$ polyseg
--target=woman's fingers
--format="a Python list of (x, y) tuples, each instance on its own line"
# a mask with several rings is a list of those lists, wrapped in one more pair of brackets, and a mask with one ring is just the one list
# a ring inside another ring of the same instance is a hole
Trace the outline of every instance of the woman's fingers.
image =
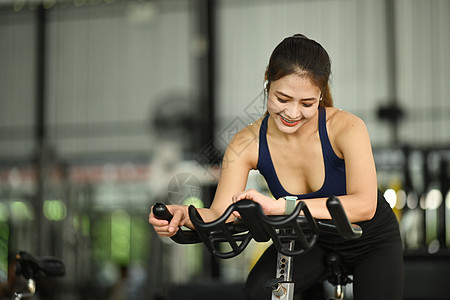
[(173, 233), (177, 231), (179, 226), (181, 226), (180, 223), (183, 217), (183, 212), (180, 210), (175, 210), (173, 213), (173, 217), (168, 227), (168, 229), (169, 233)]
[(236, 202), (244, 199), (253, 200), (255, 201), (257, 197), (258, 193), (257, 191), (253, 189), (251, 189), (235, 194), (232, 198), (234, 203)]
[[(284, 202), (276, 201), (272, 198), (266, 196), (260, 193), (254, 189), (249, 189), (249, 190), (238, 193), (233, 196), (233, 204), (241, 200), (246, 199), (251, 200), (260, 204), (265, 214), (284, 214)], [(282, 208), (278, 207), (283, 204)]]
[(253, 190), (246, 190), (248, 191), (243, 191), (236, 194), (232, 196), (233, 202), (236, 202), (241, 200), (246, 199), (252, 200), (253, 198), (253, 194), (254, 194)]

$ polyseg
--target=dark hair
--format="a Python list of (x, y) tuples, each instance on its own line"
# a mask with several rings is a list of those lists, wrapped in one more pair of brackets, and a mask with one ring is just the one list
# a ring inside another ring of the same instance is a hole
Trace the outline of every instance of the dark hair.
[(296, 34), (292, 36), (285, 38), (282, 42), (278, 44), (272, 53), (265, 74), (266, 85), (265, 87), (267, 93), (271, 83), (285, 76), (293, 74), (297, 74), (301, 76), (307, 76), (321, 91), (322, 102), (320, 100), (320, 106), (330, 107), (334, 105), (329, 86), (329, 80), (331, 72), (331, 62), (327, 52), (320, 44), (312, 40), (301, 34)]

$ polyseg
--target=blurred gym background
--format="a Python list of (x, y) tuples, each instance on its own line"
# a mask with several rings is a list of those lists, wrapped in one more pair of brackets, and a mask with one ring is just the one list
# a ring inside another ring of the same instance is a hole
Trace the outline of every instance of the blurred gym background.
[[(404, 242), (406, 268), (405, 299), (448, 299), (450, 295), (450, 166), (450, 0), (127, 0), (1, 0), (0, 5), (0, 284), (7, 285), (8, 255), (22, 249), (38, 256), (52, 255), (62, 258), (68, 272), (64, 278), (46, 281), (38, 290), (40, 299), (211, 299), (238, 299), (247, 273), (266, 245), (253, 245), (237, 258), (224, 261), (213, 260), (201, 245), (181, 246), (156, 236), (147, 221), (150, 206), (156, 202), (209, 205), (213, 195), (221, 157), (226, 145), (235, 132), (260, 117), (265, 111), (262, 93), (264, 73), (271, 51), (286, 36), (301, 32), (323, 44), (332, 58), (332, 89), (336, 106), (360, 116), (367, 124), (372, 139), (380, 186), (399, 218)], [(265, 186), (258, 174), (251, 173), (249, 185), (264, 191)]]

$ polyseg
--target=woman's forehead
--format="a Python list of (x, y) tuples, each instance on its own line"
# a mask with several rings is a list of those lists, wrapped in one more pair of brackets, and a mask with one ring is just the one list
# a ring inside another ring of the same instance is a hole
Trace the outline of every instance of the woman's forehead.
[(310, 96), (317, 96), (316, 94), (320, 93), (320, 88), (307, 76), (301, 76), (297, 74), (292, 74), (283, 77), (271, 83), (271, 87), (276, 91), (283, 94), (294, 98), (300, 95), (308, 94)]

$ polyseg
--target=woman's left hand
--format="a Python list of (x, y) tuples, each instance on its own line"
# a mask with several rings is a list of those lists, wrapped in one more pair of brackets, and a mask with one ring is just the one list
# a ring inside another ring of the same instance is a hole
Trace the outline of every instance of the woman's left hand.
[[(263, 210), (266, 215), (283, 215), (284, 213), (285, 205), (284, 201), (278, 201), (272, 198), (266, 196), (260, 193), (254, 189), (250, 189), (236, 194), (232, 197), (233, 203), (245, 199), (251, 200), (260, 204)], [(236, 212), (233, 214), (239, 218), (239, 214)]]

